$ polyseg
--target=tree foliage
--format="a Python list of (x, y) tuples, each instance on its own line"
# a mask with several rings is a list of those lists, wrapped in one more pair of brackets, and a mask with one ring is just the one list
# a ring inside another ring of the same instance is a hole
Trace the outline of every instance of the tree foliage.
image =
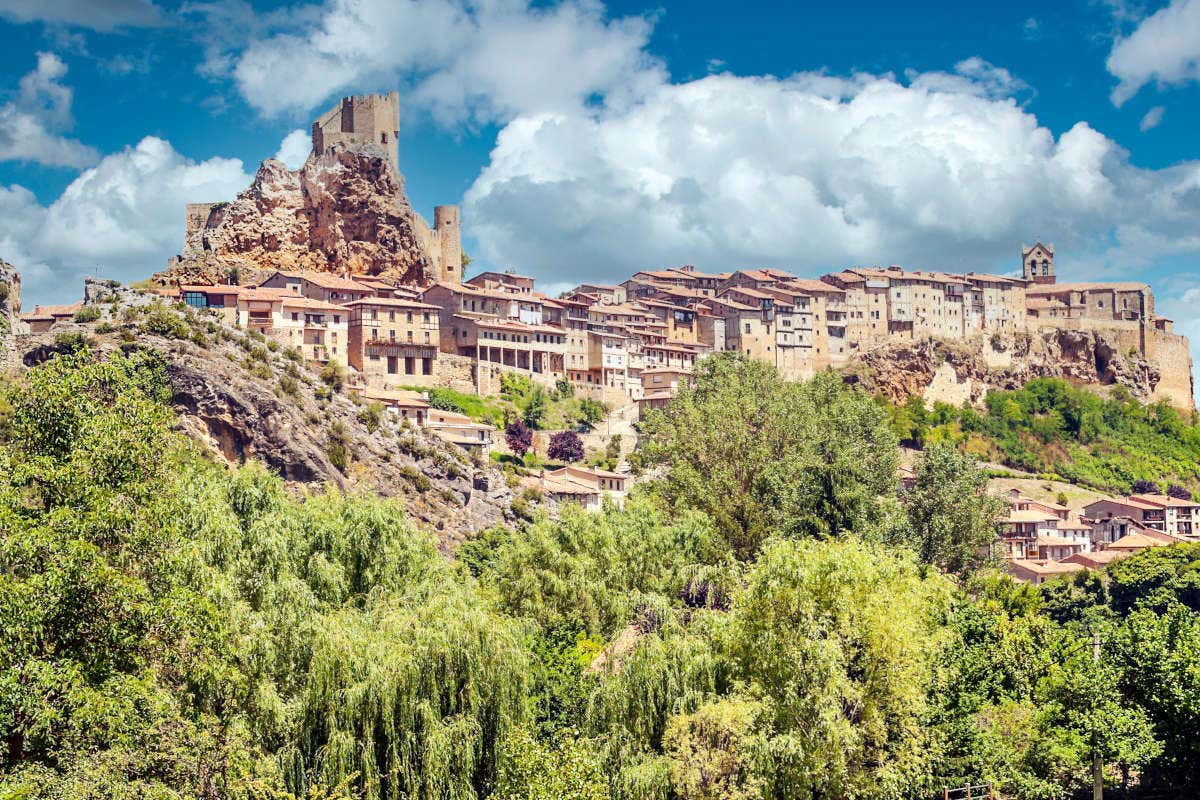
[(928, 440), (915, 488), (894, 506), (894, 443), (886, 409), (826, 375), (803, 385), (784, 385), (772, 372), (727, 355), (706, 366), (676, 413), (648, 421), (665, 479), (596, 514), (568, 506), (557, 520), (539, 513), (520, 529), (494, 528), (470, 539), (451, 558), (391, 500), (329, 489), (296, 496), (263, 467), (209, 464), (173, 428), (165, 362), (149, 350), (98, 358), (77, 341), (0, 392), (0, 796), (28, 798), (176, 798), (697, 800), (701, 798), (915, 798), (936, 796), (943, 786), (993, 782), (1004, 796), (1062, 799), (1089, 787), (1093, 751), (1100, 754), (1107, 784), (1191, 797), (1200, 768), (1194, 733), (1200, 725), (1200, 544), (1158, 548), (1115, 562), (1108, 570), (1029, 586), (980, 568), (975, 557), (992, 514), (977, 466), (948, 443)]
[(945, 571), (961, 573), (985, 563), (990, 557), (989, 548), (995, 538), (996, 522), (1007, 509), (1008, 503), (987, 493), (988, 479), (973, 457), (962, 454), (948, 443), (936, 443), (927, 447), (917, 464), (915, 485), (903, 496), (909, 524), (908, 537), (922, 562), (935, 565)]
[(553, 434), (550, 438), (547, 453), (550, 460), (571, 463), (581, 461), (585, 456), (583, 443), (579, 435), (571, 431), (564, 431)]
[(803, 384), (785, 383), (771, 366), (735, 354), (723, 353), (698, 363), (694, 387), (683, 387), (667, 413), (653, 411), (643, 424), (645, 460), (668, 466), (663, 492), (676, 507), (694, 508), (708, 514), (728, 541), (742, 554), (751, 555), (770, 533), (778, 531), (790, 536), (826, 536), (869, 529), (880, 517), (879, 497), (892, 493), (897, 463), (896, 439), (878, 406), (830, 373)]

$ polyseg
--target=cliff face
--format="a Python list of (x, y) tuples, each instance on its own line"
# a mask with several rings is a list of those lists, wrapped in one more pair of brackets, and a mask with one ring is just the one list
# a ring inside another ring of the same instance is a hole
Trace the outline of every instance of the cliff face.
[(432, 261), (418, 232), (420, 225), (405, 194), (403, 180), (377, 145), (340, 143), (310, 157), (300, 170), (292, 172), (274, 158), (262, 163), (251, 186), (230, 203), (214, 205), (203, 224), (188, 234), (182, 255), (157, 277), (162, 282), (184, 281), (223, 282), (232, 269), (237, 269), (242, 282), (253, 282), (276, 270), (307, 271), (379, 276), (414, 285), (431, 281)]
[(1123, 351), (1114, 338), (1101, 331), (1046, 330), (1038, 332), (1000, 335), (964, 341), (927, 340), (890, 342), (859, 354), (847, 370), (849, 380), (859, 383), (869, 391), (883, 394), (896, 402), (920, 395), (931, 403), (937, 401), (960, 405), (964, 402), (979, 403), (990, 389), (1015, 390), (1036, 377), (1062, 378), (1082, 386), (1101, 387), (1125, 386), (1144, 403), (1164, 398), (1180, 408), (1194, 408), (1189, 377), (1181, 383), (1177, 375), (1165, 382), (1163, 366), (1155, 360), (1143, 358), (1135, 351)]
[(21, 280), (19, 274), (14, 266), (0, 259), (0, 336), (23, 333), (23, 324), (19, 317), (21, 310), (20, 294), (21, 288)]
[[(154, 297), (96, 282), (88, 282), (85, 302), (102, 310), (96, 322), (59, 324), (53, 331), (16, 338), (18, 362), (27, 367), (42, 362), (61, 349), (60, 335), (79, 332), (92, 340), (94, 349), (104, 354), (125, 346), (124, 336), (131, 333), (138, 346), (154, 349), (164, 355), (178, 427), (215, 461), (234, 465), (257, 459), (300, 491), (331, 485), (346, 489), (361, 487), (385, 496), (402, 498), (410, 515), (436, 531), (446, 546), (470, 532), (504, 522), (510, 515), (511, 492), (499, 472), (433, 435), (407, 425), (394, 414), (384, 413), (376, 426), (364, 406), (344, 394), (328, 391), (313, 372), (269, 349), (263, 340), (222, 324), (207, 315), (163, 310)], [(163, 314), (178, 316), (183, 327), (164, 325)]]

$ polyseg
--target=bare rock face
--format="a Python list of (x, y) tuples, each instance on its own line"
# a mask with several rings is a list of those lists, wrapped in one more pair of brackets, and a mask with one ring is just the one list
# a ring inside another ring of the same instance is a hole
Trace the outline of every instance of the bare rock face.
[(262, 163), (251, 186), (230, 203), (213, 205), (204, 225), (188, 235), (183, 254), (156, 277), (162, 282), (215, 282), (225, 280), (234, 269), (242, 283), (254, 282), (277, 270), (378, 276), (410, 284), (425, 284), (431, 280), (432, 262), (418, 233), (420, 225), (405, 194), (403, 180), (377, 145), (338, 143), (319, 154), (312, 155), (300, 170), (293, 172), (273, 158)]
[(20, 274), (14, 266), (0, 259), (0, 337), (12, 335), (18, 335), (26, 332), (24, 323), (20, 320), (21, 304), (20, 297), (21, 283)]
[(1045, 330), (1040, 332), (997, 335), (958, 342), (932, 339), (890, 342), (859, 354), (848, 370), (847, 379), (899, 403), (914, 395), (932, 401), (981, 403), (989, 389), (1016, 390), (1037, 377), (1062, 378), (1084, 387), (1126, 386), (1141, 401), (1149, 401), (1163, 376), (1158, 366), (1134, 353), (1121, 353), (1114, 341), (1100, 331)]

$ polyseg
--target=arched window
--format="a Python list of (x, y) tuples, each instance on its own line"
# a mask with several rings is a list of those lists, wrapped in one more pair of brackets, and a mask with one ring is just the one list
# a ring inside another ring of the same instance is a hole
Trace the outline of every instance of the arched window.
[(1046, 259), (1041, 262), (1042, 270), (1042, 274), (1047, 277), (1050, 274), (1049, 269), (1049, 263)]

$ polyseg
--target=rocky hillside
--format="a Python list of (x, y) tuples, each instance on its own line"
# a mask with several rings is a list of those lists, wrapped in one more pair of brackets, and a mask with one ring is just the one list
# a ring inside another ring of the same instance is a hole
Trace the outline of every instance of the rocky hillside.
[(899, 402), (913, 396), (922, 396), (929, 402), (939, 401), (957, 405), (980, 402), (989, 389), (1014, 390), (1039, 377), (1059, 377), (1081, 386), (1099, 388), (1122, 385), (1143, 401), (1153, 400), (1163, 375), (1159, 366), (1132, 353), (1123, 353), (1104, 332), (1055, 330), (1036, 333), (1000, 334), (963, 341), (930, 340), (889, 342), (859, 354), (848, 369), (848, 377), (873, 393), (879, 393)]
[(321, 154), (313, 154), (298, 171), (290, 171), (280, 160), (263, 161), (252, 184), (230, 203), (214, 206), (205, 225), (188, 235), (182, 255), (155, 277), (162, 281), (221, 282), (236, 268), (243, 283), (254, 281), (275, 270), (304, 270), (379, 276), (409, 283), (427, 283), (432, 265), (417, 233), (419, 224), (405, 193), (403, 178), (390, 165), (383, 151), (375, 145), (336, 144)]
[(365, 487), (387, 496), (404, 497), (411, 515), (439, 532), (440, 540), (448, 546), (466, 533), (505, 521), (512, 495), (499, 473), (442, 440), (331, 388), (297, 359), (258, 336), (220, 324), (211, 314), (171, 309), (152, 297), (104, 283), (89, 282), (86, 293), (87, 322), (60, 325), (52, 332), (15, 338), (21, 362), (30, 367), (86, 337), (98, 351), (147, 346), (165, 355), (180, 428), (215, 459), (233, 464), (258, 459), (298, 489), (332, 484), (341, 488)]

